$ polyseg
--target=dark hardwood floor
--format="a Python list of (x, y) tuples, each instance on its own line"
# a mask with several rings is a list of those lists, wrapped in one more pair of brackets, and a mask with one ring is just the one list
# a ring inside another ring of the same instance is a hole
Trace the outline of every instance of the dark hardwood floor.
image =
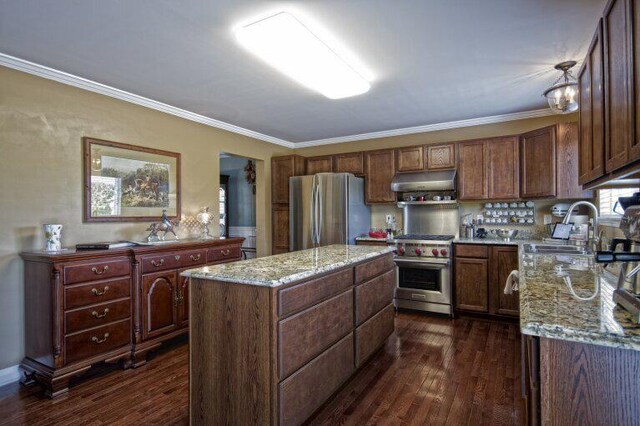
[[(466, 318), (450, 319), (403, 312), (396, 317), (396, 332), (379, 352), (309, 422), (314, 425), (352, 424), (417, 425), (431, 424), (436, 425), (523, 425), (523, 405), (520, 396), (520, 336), (516, 325)], [(0, 388), (0, 424), (28, 425), (91, 425), (188, 424), (188, 345), (177, 344), (158, 351), (148, 364), (137, 369), (121, 370), (112, 365), (85, 377), (74, 386), (68, 395), (52, 400), (45, 399), (38, 386), (26, 388), (13, 384)]]

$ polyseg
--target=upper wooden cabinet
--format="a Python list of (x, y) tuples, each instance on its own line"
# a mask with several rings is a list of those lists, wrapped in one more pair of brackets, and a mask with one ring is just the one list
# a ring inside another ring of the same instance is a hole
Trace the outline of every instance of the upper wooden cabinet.
[(446, 143), (448, 144), (430, 145), (424, 145), (426, 167), (428, 170), (451, 169), (456, 167), (455, 144), (453, 143)]
[(304, 175), (305, 167), (305, 158), (297, 155), (288, 155), (290, 156), (274, 157), (271, 160), (272, 176), (272, 203), (289, 203), (289, 178), (295, 176)]
[(603, 88), (604, 80), (603, 57), (602, 26), (602, 20), (600, 20), (597, 30), (593, 38), (584, 62), (578, 74), (579, 88), (579, 173), (578, 181), (582, 185), (603, 176), (604, 172), (604, 97)]
[(396, 172), (411, 172), (424, 170), (424, 155), (422, 146), (415, 146), (413, 147), (407, 147), (396, 149), (395, 153), (397, 165)]
[(338, 154), (333, 156), (333, 168), (334, 172), (339, 173), (351, 173), (357, 175), (364, 175), (364, 154), (361, 152), (357, 152), (355, 153)]
[(524, 198), (533, 198), (552, 197), (556, 196), (556, 126), (550, 126), (523, 134), (520, 139), (521, 167), (521, 196)]
[(593, 192), (588, 190), (584, 191), (578, 181), (579, 159), (579, 131), (578, 124), (574, 122), (557, 124), (555, 132), (556, 138), (556, 156), (555, 160), (556, 174), (556, 198), (561, 199), (576, 199), (593, 198)]
[(327, 156), (310, 157), (306, 159), (306, 174), (310, 175), (318, 173), (333, 172), (333, 157), (329, 155)]
[(484, 141), (472, 141), (459, 143), (458, 185), (458, 195), (459, 199), (464, 200), (469, 199), (473, 200), (478, 199), (486, 199), (488, 196), (488, 192), (486, 170), (486, 153)]
[(391, 182), (395, 173), (395, 150), (377, 150), (365, 152), (365, 173), (366, 177), (365, 186), (365, 198), (367, 204), (381, 204), (392, 203), (396, 201), (395, 193), (391, 191)]

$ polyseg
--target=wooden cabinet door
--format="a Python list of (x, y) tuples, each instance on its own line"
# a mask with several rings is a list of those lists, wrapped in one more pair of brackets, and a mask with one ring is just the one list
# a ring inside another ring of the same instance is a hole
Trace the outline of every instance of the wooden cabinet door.
[(304, 175), (305, 163), (304, 157), (293, 155), (280, 157), (275, 157), (271, 159), (272, 191), (272, 203), (289, 203), (289, 178), (293, 176)]
[(519, 305), (518, 292), (508, 295), (504, 295), (504, 290), (508, 276), (514, 270), (518, 270), (518, 248), (514, 246), (498, 246), (491, 247), (490, 264), (490, 313), (497, 315), (519, 316)]
[(626, 165), (630, 158), (630, 148), (632, 144), (634, 127), (632, 112), (633, 85), (632, 52), (630, 44), (631, 21), (629, 0), (611, 0), (606, 8), (603, 19), (604, 42), (605, 96), (605, 172), (612, 172)]
[(189, 316), (189, 278), (181, 276), (180, 273), (191, 268), (186, 268), (179, 271), (178, 276), (177, 296), (178, 300), (177, 313), (177, 325), (180, 327), (184, 327), (188, 326)]
[(142, 308), (143, 338), (146, 339), (172, 331), (177, 327), (177, 300), (176, 296), (177, 282), (177, 274), (175, 270), (171, 270), (142, 275)]
[(446, 143), (448, 144), (434, 145), (425, 145), (425, 157), (426, 167), (428, 170), (451, 169), (456, 167), (455, 144), (453, 143)]
[(487, 199), (488, 195), (488, 190), (486, 168), (486, 153), (484, 141), (473, 141), (459, 143), (458, 187), (458, 196), (460, 200), (470, 200)]
[(412, 172), (424, 170), (424, 155), (422, 146), (415, 146), (413, 147), (407, 147), (396, 149), (395, 156), (396, 154), (397, 168), (397, 172)]
[(521, 189), (521, 198), (531, 198), (552, 197), (556, 197), (556, 126), (549, 126), (544, 128), (523, 134), (520, 139), (520, 147), (521, 173), (520, 177)]
[(395, 193), (391, 191), (391, 182), (395, 173), (395, 159), (394, 150), (378, 150), (374, 151), (369, 151), (365, 153), (365, 176), (366, 174), (365, 186), (366, 204), (377, 204), (392, 203), (396, 201)]
[(334, 172), (339, 173), (351, 173), (355, 175), (364, 175), (364, 154), (361, 152), (355, 152), (357, 153), (338, 154), (333, 156), (333, 168)]
[(604, 80), (602, 30), (602, 21), (600, 21), (596, 32), (589, 48), (587, 56), (579, 72), (578, 77), (580, 103), (579, 114), (579, 183), (583, 184), (604, 176), (604, 141), (605, 137), (604, 130)]
[(503, 138), (497, 138), (486, 141), (486, 155), (487, 161), (486, 166), (487, 170), (486, 173), (489, 199), (510, 199), (519, 198), (519, 173), (520, 175), (518, 141), (518, 137), (505, 137)]
[(633, 100), (633, 108), (634, 114), (632, 118), (635, 122), (634, 134), (632, 140), (632, 144), (630, 150), (630, 158), (634, 160), (640, 158), (640, 1), (634, 0), (631, 3), (632, 14), (631, 16), (632, 28), (633, 64), (634, 73), (632, 70), (633, 80), (633, 93), (635, 93), (635, 97)]
[(455, 258), (455, 303), (456, 309), (479, 312), (489, 312), (488, 295), (488, 259)]
[(556, 166), (556, 198), (561, 199), (576, 199), (593, 198), (593, 191), (583, 191), (578, 181), (579, 157), (578, 124), (574, 122), (568, 123), (561, 123), (556, 126)]
[(288, 203), (283, 205), (272, 205), (272, 254), (284, 253), (289, 251), (289, 207)]
[(318, 173), (325, 173), (333, 171), (333, 160), (332, 156), (320, 156), (318, 157), (311, 157), (307, 158), (306, 163), (306, 174), (310, 175)]

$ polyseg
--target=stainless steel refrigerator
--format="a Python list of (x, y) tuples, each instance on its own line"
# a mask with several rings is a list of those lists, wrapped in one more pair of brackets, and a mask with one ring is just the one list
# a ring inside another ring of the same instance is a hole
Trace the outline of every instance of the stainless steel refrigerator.
[(355, 244), (355, 237), (368, 232), (370, 228), (370, 208), (364, 202), (364, 179), (356, 177), (349, 173), (321, 173), (313, 175), (290, 177), (290, 250), (292, 251), (334, 244)]

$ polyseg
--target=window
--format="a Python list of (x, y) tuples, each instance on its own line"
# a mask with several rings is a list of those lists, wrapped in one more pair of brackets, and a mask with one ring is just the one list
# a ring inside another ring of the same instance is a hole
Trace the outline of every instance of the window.
[(598, 191), (600, 215), (603, 216), (619, 216), (622, 212), (622, 208), (619, 206), (616, 207), (616, 203), (619, 197), (629, 197), (640, 190), (637, 188), (617, 188), (615, 189), (603, 189)]

